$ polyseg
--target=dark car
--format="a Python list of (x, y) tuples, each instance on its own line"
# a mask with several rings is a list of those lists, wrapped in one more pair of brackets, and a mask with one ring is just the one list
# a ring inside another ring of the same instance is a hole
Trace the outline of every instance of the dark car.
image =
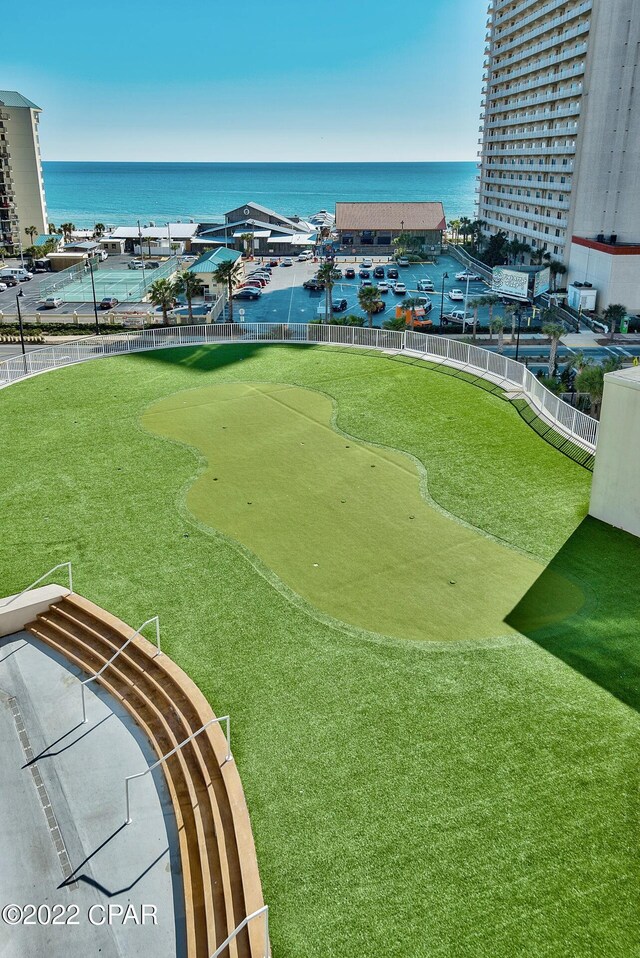
[(350, 267), (349, 267), (345, 269), (345, 278), (350, 279), (354, 279), (356, 275), (356, 272), (354, 268)]
[(347, 300), (344, 298), (340, 298), (332, 301), (332, 312), (341, 312), (347, 309)]
[(272, 267), (276, 267), (280, 264), (277, 258), (272, 257), (269, 261), (269, 266)]
[(398, 279), (399, 277), (398, 269), (395, 267), (389, 267), (387, 270), (387, 277), (393, 279)]
[(8, 287), (15, 287), (19, 285), (19, 280), (14, 276), (8, 275), (0, 277), (0, 280)]
[(303, 283), (303, 288), (314, 291), (324, 290), (326, 284), (323, 280), (316, 278), (311, 278)]
[(244, 299), (257, 300), (262, 294), (262, 288), (249, 286), (238, 289), (233, 295), (233, 299)]
[(374, 268), (373, 273), (374, 278), (378, 278), (381, 279), (385, 277), (384, 267), (379, 265)]
[(146, 268), (151, 269), (156, 269), (160, 267), (160, 263), (157, 261), (147, 261), (145, 265), (146, 265)]
[(112, 296), (107, 296), (102, 299), (100, 303), (100, 308), (104, 310), (110, 309), (118, 305), (118, 299)]
[(343, 278), (343, 274), (342, 270), (336, 267), (332, 271), (332, 279), (335, 280), (341, 279)]
[(370, 279), (371, 277), (371, 273), (369, 269), (360, 269), (359, 273), (359, 277), (362, 279)]

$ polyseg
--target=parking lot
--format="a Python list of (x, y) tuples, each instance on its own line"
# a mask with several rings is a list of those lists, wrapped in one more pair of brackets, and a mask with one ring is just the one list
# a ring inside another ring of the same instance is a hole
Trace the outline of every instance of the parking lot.
[[(274, 266), (272, 270), (272, 281), (264, 288), (260, 300), (235, 300), (234, 314), (241, 322), (304, 323), (324, 316), (325, 295), (323, 291), (309, 291), (303, 288), (303, 283), (314, 276), (320, 264), (312, 262), (299, 262), (295, 260), (292, 267)], [(450, 301), (447, 294), (452, 288), (465, 288), (464, 284), (455, 280), (455, 274), (463, 269), (451, 256), (441, 255), (437, 264), (413, 264), (398, 269), (398, 279), (406, 285), (407, 293), (396, 295), (390, 290), (381, 296), (386, 310), (373, 316), (374, 325), (380, 326), (385, 320), (395, 317), (395, 308), (407, 297), (422, 295), (417, 286), (419, 280), (430, 279), (436, 290), (428, 294), (433, 304), (429, 317), (435, 326), (439, 325), (442, 297), (441, 293), (444, 274), (449, 274), (444, 280), (444, 314), (455, 308), (461, 308), (464, 304)], [(332, 295), (333, 300), (345, 298), (348, 306), (339, 315), (359, 315), (365, 324), (368, 319), (358, 303), (358, 291), (362, 282), (358, 274), (362, 257), (337, 257), (336, 266), (344, 272), (348, 266), (356, 269), (356, 279), (342, 279), (335, 282)], [(469, 283), (469, 299), (488, 291), (484, 282)], [(374, 266), (381, 265), (385, 267), (385, 276), (388, 267), (394, 265), (388, 258), (372, 257)], [(479, 321), (487, 320), (488, 312), (486, 308), (479, 311)], [(257, 261), (246, 265), (247, 273), (261, 264)], [(375, 285), (376, 279), (371, 276), (371, 280)]]

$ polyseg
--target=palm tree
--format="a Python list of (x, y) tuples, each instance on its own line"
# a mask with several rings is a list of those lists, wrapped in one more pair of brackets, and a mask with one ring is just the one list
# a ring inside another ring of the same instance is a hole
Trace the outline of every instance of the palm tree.
[(330, 323), (332, 316), (332, 291), (334, 284), (334, 264), (329, 262), (322, 265), (318, 270), (317, 275), (318, 279), (324, 282), (325, 286), (325, 312), (324, 323)]
[(161, 279), (153, 282), (148, 289), (148, 293), (150, 300), (154, 306), (159, 306), (162, 308), (163, 320), (164, 325), (168, 325), (168, 309), (172, 307), (175, 301), (175, 291), (173, 283), (167, 279)]
[(400, 304), (405, 313), (409, 310), (410, 316), (410, 327), (413, 331), (415, 324), (415, 312), (416, 308), (421, 306), (421, 302), (419, 298), (415, 297), (407, 297)]
[(470, 219), (466, 216), (460, 218), (460, 231), (462, 235), (463, 239), (463, 244), (466, 244), (466, 240), (467, 236), (471, 233), (472, 223)]
[(61, 224), (60, 229), (62, 232), (65, 241), (68, 241), (76, 228), (74, 224), (69, 222), (67, 223)]
[(482, 242), (483, 236), (483, 232), (487, 225), (486, 221), (479, 219), (473, 221), (471, 225), (472, 243), (475, 251), (478, 251)]
[(358, 301), (360, 306), (367, 315), (369, 328), (373, 326), (372, 317), (379, 303), (379, 292), (377, 286), (363, 286), (358, 291)]
[[(493, 312), (496, 305), (500, 303), (500, 296), (494, 293), (483, 296), (484, 304), (488, 306), (489, 316), (488, 315), (489, 335), (490, 342), (492, 341), (493, 325), (492, 327), (493, 319)], [(502, 322), (502, 328), (504, 328), (504, 322)]]
[(502, 355), (504, 348), (504, 330), (505, 322), (503, 316), (497, 315), (499, 316), (492, 317), (489, 324), (491, 332), (496, 332), (498, 340), (498, 353)]
[(189, 320), (193, 322), (192, 301), (193, 297), (199, 294), (202, 290), (202, 286), (196, 274), (186, 270), (177, 275), (174, 281), (174, 288), (176, 293), (184, 295), (187, 301)]
[(94, 227), (94, 235), (98, 240), (104, 235), (105, 231), (105, 225), (101, 223), (96, 223)]
[(246, 233), (241, 234), (240, 239), (243, 245), (245, 258), (249, 258), (252, 252), (253, 234), (249, 232), (244, 232)]
[(601, 365), (589, 365), (582, 369), (576, 378), (576, 389), (580, 392), (585, 392), (589, 394), (594, 408), (594, 416), (599, 419), (600, 409), (604, 387), (604, 382), (605, 368)]
[(515, 344), (516, 318), (516, 314), (519, 307), (516, 303), (510, 303), (505, 306), (505, 315), (510, 317), (511, 323), (511, 344)]
[(560, 261), (551, 259), (549, 262), (549, 266), (553, 282), (553, 291), (557, 291), (557, 283), (558, 277), (567, 273), (567, 267)]
[[(550, 378), (555, 375), (557, 350), (559, 341), (562, 336), (565, 332), (564, 326), (554, 320), (553, 315), (542, 327), (542, 333), (550, 338), (550, 345), (548, 369), (548, 374)], [(554, 314), (554, 310), (545, 310), (544, 312), (548, 314)]]
[(25, 228), (25, 232), (29, 237), (31, 241), (31, 246), (33, 243), (34, 237), (38, 235), (39, 232), (36, 226), (30, 226)]
[(57, 229), (55, 225), (55, 224), (50, 222), (48, 226), (48, 233), (51, 234), (57, 234)]
[(452, 232), (454, 243), (457, 243), (459, 235), (460, 226), (461, 224), (459, 219), (454, 219), (450, 221), (449, 226)]
[(626, 305), (618, 304), (610, 304), (604, 312), (603, 317), (609, 326), (610, 332), (610, 340), (612, 341), (614, 337), (616, 329), (616, 325), (620, 326), (622, 320), (626, 317), (627, 313)]
[(229, 322), (233, 324), (233, 292), (234, 286), (240, 278), (241, 267), (238, 261), (231, 260), (227, 260), (220, 263), (216, 268), (213, 274), (213, 278), (216, 284), (226, 287), (228, 299), (229, 313)]
[(475, 343), (476, 340), (476, 333), (478, 317), (478, 312), (479, 308), (485, 305), (485, 301), (484, 297), (477, 297), (472, 299), (468, 302), (468, 306), (472, 309), (473, 313), (472, 338)]

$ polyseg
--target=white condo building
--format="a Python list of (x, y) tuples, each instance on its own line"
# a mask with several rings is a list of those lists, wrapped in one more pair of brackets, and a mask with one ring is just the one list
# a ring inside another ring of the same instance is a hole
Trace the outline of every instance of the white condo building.
[(25, 232), (26, 228), (34, 226), (40, 235), (47, 233), (48, 227), (38, 132), (38, 125), (40, 108), (16, 91), (0, 91), (0, 246), (15, 254), (21, 246), (25, 247), (31, 245), (31, 240)]
[(493, 0), (488, 9), (484, 73), (477, 212), (491, 234), (503, 230), (510, 240), (517, 239), (537, 250), (542, 249), (568, 265), (568, 282), (589, 282), (598, 292), (598, 310), (613, 302), (623, 302), (632, 313), (640, 310), (640, 0)]

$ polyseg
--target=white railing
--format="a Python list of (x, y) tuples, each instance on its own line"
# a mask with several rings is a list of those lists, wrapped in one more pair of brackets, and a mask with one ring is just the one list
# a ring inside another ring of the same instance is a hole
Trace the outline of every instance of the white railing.
[(73, 592), (72, 569), (72, 563), (68, 561), (56, 565), (33, 582), (19, 593), (9, 598), (1, 607), (4, 608), (16, 601), (32, 589), (34, 588), (59, 569), (66, 568), (68, 573), (69, 588), (69, 592)]
[(269, 958), (270, 951), (269, 942), (268, 907), (269, 906), (265, 905), (255, 911), (244, 919), (215, 951), (211, 958), (218, 958), (228, 946), (233, 939), (246, 927), (251, 920), (264, 914), (264, 925), (265, 947), (264, 958)]
[(50, 370), (88, 360), (161, 348), (211, 343), (246, 342), (266, 343), (276, 342), (324, 344), (386, 350), (410, 350), (424, 358), (462, 369), (468, 369), (475, 374), (508, 387), (515, 387), (538, 413), (555, 428), (582, 447), (594, 453), (597, 441), (598, 424), (596, 420), (565, 403), (547, 389), (522, 364), (477, 346), (452, 340), (438, 335), (373, 328), (307, 324), (239, 323), (193, 326), (167, 327), (101, 336), (88, 337), (72, 343), (57, 344), (0, 362), (0, 388)]

